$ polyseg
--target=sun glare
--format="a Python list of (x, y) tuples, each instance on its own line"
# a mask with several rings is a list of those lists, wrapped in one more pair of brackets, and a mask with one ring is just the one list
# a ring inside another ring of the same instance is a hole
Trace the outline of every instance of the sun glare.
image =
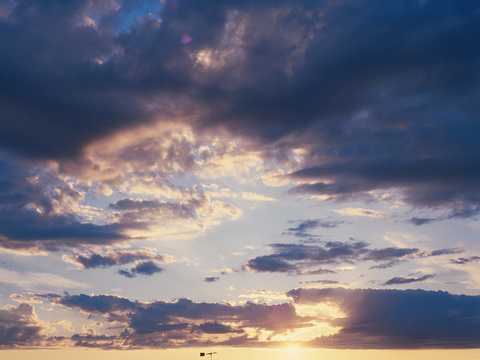
[(289, 355), (292, 356), (296, 356), (298, 355), (300, 350), (299, 346), (293, 345), (288, 345), (286, 349)]

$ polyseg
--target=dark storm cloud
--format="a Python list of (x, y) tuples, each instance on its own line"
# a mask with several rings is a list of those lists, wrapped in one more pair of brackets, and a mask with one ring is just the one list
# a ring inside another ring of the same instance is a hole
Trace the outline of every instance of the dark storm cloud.
[[(46, 2), (19, 0), (0, 16), (0, 147), (31, 158), (62, 158), (79, 156), (85, 144), (120, 129), (160, 119), (188, 117), (197, 130), (213, 131), (217, 127), (258, 140), (258, 144), (280, 140), (283, 147), (292, 149), (301, 143), (309, 150), (303, 169), (292, 174), (297, 180), (309, 180), (308, 184), (299, 185), (293, 192), (322, 194), (338, 199), (369, 196), (371, 190), (400, 190), (403, 201), (418, 206), (478, 206), (480, 202), (480, 155), (478, 115), (480, 48), (476, 44), (480, 27), (478, 2), (449, 0), (396, 2), (392, 1), (248, 1), (226, 0), (210, 3), (194, 0), (184, 0), (179, 7), (121, 1), (114, 7), (112, 2), (79, 0)], [(183, 32), (195, 39), (187, 44), (180, 44)]]
[(385, 285), (399, 285), (412, 283), (417, 282), (421, 282), (429, 279), (433, 277), (435, 275), (426, 275), (415, 278), (416, 277), (395, 277), (390, 279), (384, 283), (382, 284)]
[(480, 296), (455, 295), (440, 291), (406, 290), (344, 289), (336, 289), (296, 289), (287, 293), (297, 304), (310, 304), (332, 303), (338, 305), (347, 317), (332, 320), (330, 324), (343, 327), (338, 333), (329, 337), (319, 338), (312, 342), (317, 346), (357, 349), (363, 348), (379, 349), (448, 348), (476, 348), (480, 346), (480, 325), (478, 320), (480, 315)]
[[(8, 148), (30, 157), (47, 157), (60, 158), (75, 155), (86, 142), (139, 120), (145, 120), (150, 116), (143, 106), (144, 102), (140, 97), (148, 92), (135, 85), (138, 79), (129, 79), (128, 68), (119, 64), (115, 66), (115, 55), (123, 52), (118, 43), (117, 35), (114, 31), (114, 23), (118, 20), (116, 10), (109, 7), (108, 2), (72, 1), (18, 1), (15, 8), (8, 17), (0, 20), (0, 64), (2, 83), (0, 90), (0, 113), (1, 121), (0, 142), (3, 148)], [(152, 34), (152, 24), (145, 18), (143, 32)], [(89, 15), (98, 20), (96, 26), (88, 26)], [(110, 63), (103, 66), (98, 63), (102, 59), (111, 59)], [(131, 53), (127, 50), (121, 58), (125, 59)], [(138, 96), (132, 88), (137, 88)]]
[(356, 262), (369, 261), (381, 263), (371, 268), (384, 269), (393, 266), (401, 262), (410, 259), (459, 253), (463, 251), (459, 249), (443, 249), (432, 251), (423, 251), (417, 248), (400, 248), (392, 247), (380, 249), (370, 249), (368, 243), (357, 241), (351, 241), (349, 242), (325, 242), (323, 246), (319, 245), (293, 244), (271, 244), (270, 248), (274, 254), (260, 256), (248, 260), (244, 267), (252, 272), (285, 272), (295, 274), (316, 274), (333, 273), (333, 271), (326, 269), (311, 269), (320, 265), (346, 263), (352, 264)]
[(72, 209), (66, 208), (58, 209), (58, 203), (78, 202), (82, 196), (79, 192), (73, 189), (66, 183), (41, 171), (37, 171), (26, 166), (0, 160), (0, 247), (15, 250), (45, 250), (54, 251), (64, 247), (74, 247), (92, 244), (103, 245), (113, 244), (127, 240), (126, 236), (122, 233), (123, 227), (117, 224), (98, 225), (86, 222), (81, 222)]

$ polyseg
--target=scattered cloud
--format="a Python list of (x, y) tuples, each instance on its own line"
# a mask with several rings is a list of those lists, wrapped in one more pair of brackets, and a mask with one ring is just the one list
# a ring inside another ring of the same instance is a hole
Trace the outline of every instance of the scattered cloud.
[(316, 237), (310, 233), (310, 231), (319, 228), (334, 228), (345, 222), (341, 221), (331, 221), (319, 219), (314, 219), (316, 220), (310, 219), (312, 220), (306, 220), (298, 221), (299, 224), (295, 227), (288, 228), (286, 233), (284, 234), (293, 235), (300, 238), (311, 238)]
[(318, 266), (327, 265), (337, 265), (341, 263), (349, 263), (353, 264), (357, 262), (373, 261), (380, 264), (372, 267), (371, 269), (384, 269), (398, 264), (403, 261), (419, 258), (452, 254), (462, 252), (462, 249), (444, 249), (432, 251), (424, 251), (417, 248), (405, 248), (391, 247), (379, 249), (370, 249), (368, 243), (359, 241), (351, 241), (347, 242), (324, 242), (323, 245), (295, 244), (290, 243), (284, 244), (277, 243), (269, 246), (274, 254), (259, 256), (248, 260), (244, 267), (251, 272), (276, 272), (307, 275), (329, 273), (328, 269), (317, 268)]
[(136, 263), (130, 270), (119, 270), (119, 274), (124, 276), (130, 278), (136, 277), (136, 275), (141, 275), (150, 276), (156, 273), (161, 273), (164, 269), (158, 265), (155, 261), (144, 261)]
[(480, 206), (462, 206), (464, 207), (454, 208), (450, 213), (446, 214), (432, 218), (427, 218), (411, 217), (410, 222), (418, 226), (434, 222), (437, 222), (452, 219), (465, 219), (473, 217), (480, 213)]
[(422, 282), (427, 280), (433, 277), (435, 275), (423, 275), (425, 276), (415, 277), (395, 277), (390, 279), (384, 283), (382, 284), (385, 285), (400, 285), (412, 283), (417, 282)]
[(95, 268), (105, 268), (117, 265), (123, 265), (140, 260), (154, 260), (163, 263), (167, 262), (167, 256), (156, 254), (153, 250), (147, 249), (141, 249), (139, 250), (125, 250), (109, 251), (104, 255), (97, 253), (93, 253), (73, 255), (63, 255), (62, 259), (67, 262), (78, 265), (82, 268), (88, 269)]
[(464, 265), (471, 262), (476, 262), (480, 261), (480, 257), (478, 256), (472, 256), (468, 258), (466, 258), (462, 257), (455, 260), (453, 259), (450, 260), (451, 263), (455, 264)]

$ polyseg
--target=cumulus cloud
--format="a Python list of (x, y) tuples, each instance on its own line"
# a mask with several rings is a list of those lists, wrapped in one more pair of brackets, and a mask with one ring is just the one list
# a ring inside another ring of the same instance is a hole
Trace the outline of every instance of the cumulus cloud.
[(121, 324), (125, 330), (117, 336), (109, 337), (101, 334), (93, 335), (77, 334), (72, 337), (77, 346), (83, 346), (102, 347), (108, 339), (111, 347), (137, 347), (154, 348), (159, 347), (166, 348), (181, 345), (196, 346), (209, 344), (213, 341), (226, 344), (236, 342), (240, 345), (258, 342), (260, 333), (265, 337), (307, 326), (308, 318), (302, 318), (296, 314), (295, 309), (291, 303), (284, 303), (276, 305), (256, 304), (249, 302), (242, 306), (222, 303), (197, 303), (187, 299), (179, 299), (171, 302), (163, 301), (156, 301), (149, 304), (112, 295), (63, 295), (47, 294), (43, 296), (56, 305), (77, 309), (92, 316), (100, 315), (109, 322), (113, 324)]
[[(13, 348), (27, 346), (38, 346), (47, 343), (46, 331), (49, 329), (39, 321), (34, 309), (33, 306), (27, 303), (21, 303), (16, 307), (10, 306), (5, 309), (0, 309), (0, 348)], [(52, 338), (49, 343), (53, 345), (55, 343)]]
[(471, 321), (478, 316), (480, 307), (477, 305), (480, 300), (477, 296), (456, 295), (441, 291), (403, 290), (352, 289), (334, 288), (336, 289), (296, 289), (288, 292), (296, 304), (303, 305), (318, 305), (324, 303), (332, 303), (338, 305), (344, 315), (330, 321), (335, 324), (341, 326), (341, 331), (330, 337), (319, 338), (312, 342), (317, 346), (356, 349), (402, 349), (425, 348), (477, 348), (479, 344), (478, 340), (480, 332), (477, 321)]
[[(75, 334), (69, 339), (75, 346), (111, 348), (167, 348), (181, 346), (206, 346), (214, 342), (221, 345), (266, 347), (277, 346), (302, 334), (298, 340), (311, 347), (347, 349), (360, 349), (475, 348), (479, 346), (479, 329), (475, 320), (479, 315), (478, 296), (456, 295), (441, 291), (326, 288), (298, 288), (285, 293), (292, 301), (271, 305), (247, 302), (243, 305), (196, 302), (186, 299), (171, 301), (140, 302), (113, 295), (78, 295), (36, 294), (52, 303), (66, 308), (79, 310), (90, 318), (99, 316), (114, 327), (120, 326), (117, 334), (93, 332)], [(26, 325), (36, 322), (31, 318), (32, 306), (24, 304), (21, 311), (20, 307), (0, 311), (2, 318), (30, 319)]]

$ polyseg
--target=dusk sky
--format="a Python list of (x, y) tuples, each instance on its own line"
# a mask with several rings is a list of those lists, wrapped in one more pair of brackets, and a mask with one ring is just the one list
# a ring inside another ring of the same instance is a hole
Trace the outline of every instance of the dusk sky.
[(44, 359), (200, 359), (199, 352), (216, 352), (212, 360), (355, 359), (480, 359), (480, 1), (470, 0), (0, 0), (0, 348), (3, 360)]

